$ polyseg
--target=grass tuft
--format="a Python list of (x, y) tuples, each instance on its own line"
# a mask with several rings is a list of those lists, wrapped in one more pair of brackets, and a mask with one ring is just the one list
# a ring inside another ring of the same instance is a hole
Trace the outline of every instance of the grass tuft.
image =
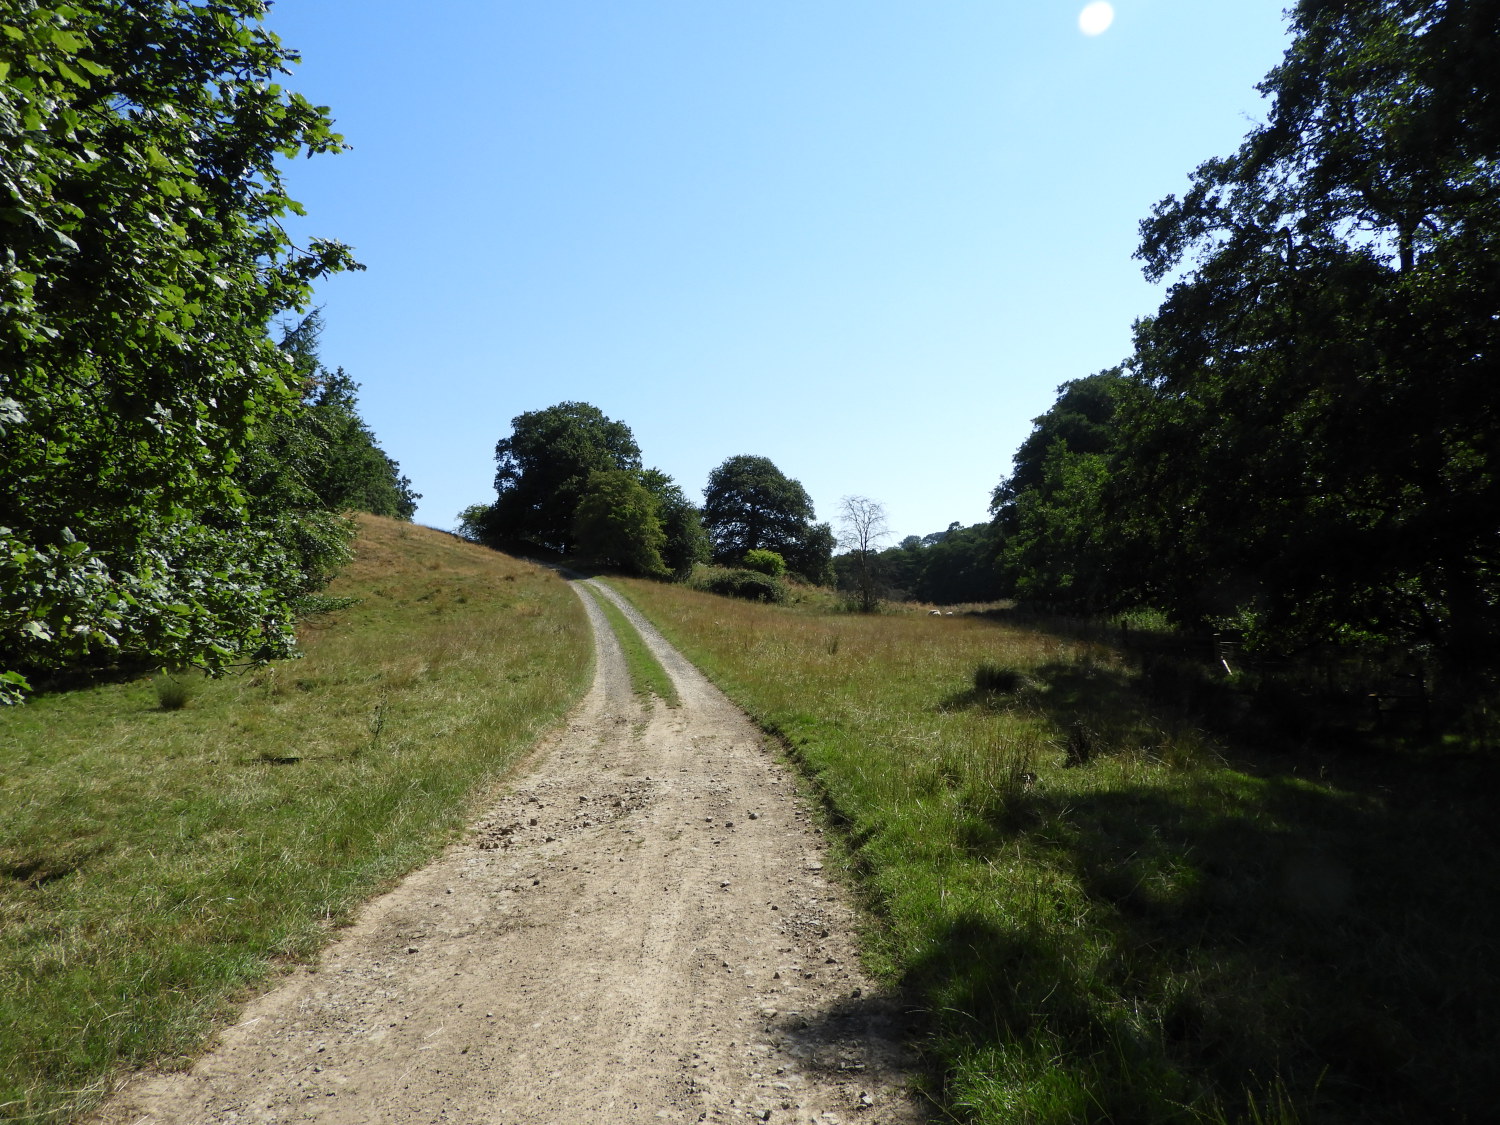
[(184, 673), (172, 674), (163, 671), (152, 680), (152, 686), (161, 711), (178, 711), (188, 706), (195, 693), (195, 685)]

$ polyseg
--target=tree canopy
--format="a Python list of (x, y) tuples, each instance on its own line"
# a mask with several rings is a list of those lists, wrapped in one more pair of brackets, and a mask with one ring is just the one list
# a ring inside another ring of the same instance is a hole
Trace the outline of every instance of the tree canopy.
[(235, 473), (256, 511), (272, 512), (316, 507), (332, 511), (357, 510), (410, 522), (420, 498), (396, 461), (386, 454), (356, 408), (358, 386), (341, 367), (330, 373), (320, 361), (318, 343), (322, 328), (321, 311), (315, 310), (285, 332), (280, 347), (292, 360), (301, 397), (300, 408), (267, 421)]
[(293, 642), (288, 599), (325, 574), (343, 539), (336, 524), (312, 509), (257, 513), (235, 472), (268, 426), (301, 406), (293, 362), (266, 333), (276, 315), (306, 306), (313, 279), (355, 265), (346, 247), (328, 240), (295, 247), (280, 220), (301, 208), (285, 194), (281, 161), (293, 155), (336, 152), (343, 146), (327, 114), (278, 82), (296, 56), (258, 23), (265, 7), (256, 0), (218, 0), (192, 5), (165, 0), (24, 0), (8, 6), (0, 32), (0, 232), (0, 460), (7, 478), (0, 509), (0, 695), (16, 699), (29, 671), (138, 658), (217, 671), (232, 663), (288, 653)]
[[(1500, 421), (1494, 389), (1500, 355), (1500, 146), (1493, 75), (1500, 72), (1500, 5), (1419, 0), (1306, 0), (1292, 12), (1294, 44), (1262, 86), (1273, 99), (1270, 115), (1232, 157), (1200, 166), (1184, 199), (1168, 198), (1142, 226), (1141, 255), (1149, 276), (1160, 277), (1195, 254), (1195, 267), (1172, 287), (1157, 316), (1139, 326), (1135, 370), (1150, 403), (1125, 417), (1125, 438), (1133, 453), (1117, 476), (1114, 497), (1133, 512), (1152, 591), (1181, 619), (1235, 617), (1254, 634), (1281, 647), (1360, 635), (1432, 645), (1454, 662), (1479, 660), (1500, 625), (1497, 542), (1500, 525)], [(1165, 453), (1186, 448), (1202, 458), (1190, 472)]]
[(801, 483), (784, 475), (769, 458), (751, 455), (732, 456), (711, 472), (705, 492), (703, 523), (712, 541), (714, 561), (729, 564), (737, 563), (748, 551), (760, 548), (780, 553), (794, 571), (813, 581), (824, 581), (836, 540), (829, 525), (812, 523), (815, 515), (812, 503)]
[(645, 576), (663, 576), (669, 570), (661, 557), (667, 541), (660, 518), (660, 503), (636, 475), (622, 470), (596, 470), (590, 474), (573, 519), (573, 535), (576, 552), (585, 559)]
[(498, 497), (485, 528), (492, 541), (528, 543), (563, 554), (574, 546), (574, 519), (592, 473), (618, 471), (640, 474), (642, 456), (628, 425), (609, 419), (599, 409), (587, 403), (569, 401), (514, 417), (511, 435), (497, 442), (495, 487)]
[(1315, 644), (1372, 641), (1432, 651), (1451, 670), (1495, 665), (1500, 623), (1500, 404), (1494, 391), (1500, 350), (1500, 103), (1492, 76), (1500, 72), (1500, 4), (1495, 0), (1303, 0), (1290, 13), (1294, 42), (1260, 88), (1271, 98), (1268, 117), (1232, 155), (1202, 163), (1182, 198), (1168, 197), (1142, 223), (1139, 255), (1150, 279), (1174, 278), (1158, 313), (1138, 324), (1105, 451), (1084, 450), (1071, 439), (1079, 387), (1070, 384), (1047, 426), (1038, 428), (1000, 494), (1001, 530), (1026, 541), (1005, 547), (1023, 583), (1056, 584), (1060, 558), (1073, 567), (1066, 595), (1079, 608), (1148, 601), (1185, 624), (1235, 630), (1257, 645), (1284, 653)]

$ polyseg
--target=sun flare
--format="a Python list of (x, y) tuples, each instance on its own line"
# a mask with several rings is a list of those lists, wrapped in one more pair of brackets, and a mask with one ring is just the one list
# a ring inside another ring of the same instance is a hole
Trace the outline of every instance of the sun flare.
[(1114, 10), (1112, 4), (1100, 0), (1085, 5), (1078, 18), (1078, 25), (1083, 34), (1091, 37), (1100, 35), (1110, 27), (1114, 18)]

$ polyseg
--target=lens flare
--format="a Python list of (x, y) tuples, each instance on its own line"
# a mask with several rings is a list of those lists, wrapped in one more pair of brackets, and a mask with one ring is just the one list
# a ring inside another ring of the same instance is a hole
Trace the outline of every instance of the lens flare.
[(1083, 34), (1091, 37), (1100, 35), (1110, 27), (1114, 18), (1114, 10), (1112, 4), (1100, 0), (1085, 5), (1078, 18), (1078, 25)]

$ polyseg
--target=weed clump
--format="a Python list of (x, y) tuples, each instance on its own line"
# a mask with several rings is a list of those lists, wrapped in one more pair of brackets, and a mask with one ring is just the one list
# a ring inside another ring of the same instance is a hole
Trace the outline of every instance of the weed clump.
[(973, 677), (973, 685), (975, 692), (984, 695), (1015, 695), (1026, 685), (1026, 678), (1019, 670), (985, 661), (977, 665)]
[(184, 709), (191, 701), (195, 693), (195, 684), (180, 674), (170, 674), (164, 671), (152, 680), (152, 684), (160, 709), (164, 711), (176, 711)]

